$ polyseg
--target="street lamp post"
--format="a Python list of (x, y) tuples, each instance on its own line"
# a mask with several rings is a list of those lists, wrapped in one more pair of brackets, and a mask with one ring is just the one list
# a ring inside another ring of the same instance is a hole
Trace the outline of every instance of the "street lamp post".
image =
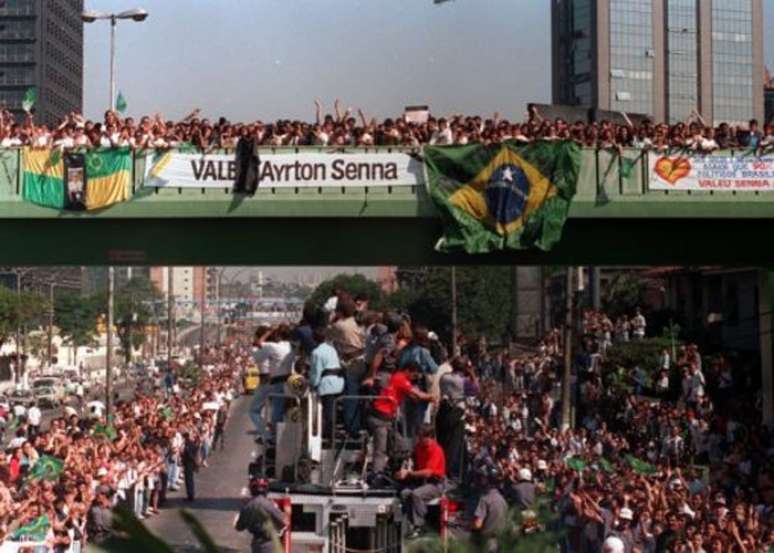
[(110, 110), (115, 109), (115, 93), (116, 89), (115, 82), (115, 28), (118, 20), (132, 20), (136, 22), (143, 22), (148, 16), (148, 12), (141, 8), (135, 8), (118, 13), (114, 13), (90, 11), (86, 11), (81, 14), (82, 21), (86, 23), (92, 23), (98, 20), (109, 20), (111, 25), (110, 48), (110, 89), (109, 93), (110, 99)]
[(49, 310), (48, 333), (48, 351), (47, 353), (48, 367), (52, 367), (53, 349), (53, 337), (54, 315), (54, 289), (57, 283), (53, 282), (49, 282)]
[(114, 292), (115, 278), (114, 267), (110, 266), (108, 269), (108, 294), (107, 317), (106, 340), (106, 349), (105, 402), (107, 416), (111, 416), (112, 398), (112, 360), (113, 332), (112, 332), (114, 320)]

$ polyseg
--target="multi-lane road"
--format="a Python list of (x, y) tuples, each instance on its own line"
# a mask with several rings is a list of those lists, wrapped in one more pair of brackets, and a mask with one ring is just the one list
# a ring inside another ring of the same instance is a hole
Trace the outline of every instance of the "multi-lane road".
[(247, 466), (255, 452), (254, 436), (249, 432), (252, 427), (248, 417), (249, 397), (241, 397), (234, 402), (230, 419), (227, 425), (225, 449), (211, 454), (207, 467), (203, 467), (196, 476), (196, 499), (192, 502), (185, 501), (185, 489), (169, 494), (167, 503), (159, 514), (145, 521), (150, 530), (174, 547), (175, 551), (182, 553), (196, 553), (203, 551), (179, 515), (179, 509), (187, 509), (196, 516), (223, 552), (232, 553), (250, 551), (250, 534), (236, 532), (233, 528), (235, 517), (247, 497)]

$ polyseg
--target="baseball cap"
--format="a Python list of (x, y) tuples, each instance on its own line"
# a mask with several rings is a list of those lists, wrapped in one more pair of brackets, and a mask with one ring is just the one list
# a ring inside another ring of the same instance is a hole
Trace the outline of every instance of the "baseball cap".
[(632, 521), (633, 519), (633, 513), (631, 509), (625, 507), (620, 510), (619, 517), (624, 520)]

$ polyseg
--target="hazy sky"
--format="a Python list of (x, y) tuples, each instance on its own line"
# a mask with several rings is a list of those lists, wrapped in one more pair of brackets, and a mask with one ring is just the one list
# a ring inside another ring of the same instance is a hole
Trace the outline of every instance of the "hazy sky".
[[(548, 101), (550, 96), (550, 24), (548, 0), (454, 0), (435, 6), (431, 0), (85, 0), (88, 8), (115, 12), (141, 5), (151, 13), (145, 23), (120, 22), (117, 29), (117, 83), (127, 100), (130, 114), (161, 112), (170, 117), (180, 117), (199, 106), (212, 118), (222, 114), (232, 119), (313, 118), (315, 97), (320, 97), (329, 110), (338, 95), (345, 106), (362, 107), (369, 116), (398, 115), (406, 104), (430, 103), (436, 112), (490, 113), (497, 110), (509, 117), (522, 116), (527, 101)], [(90, 117), (97, 117), (108, 104), (109, 26), (105, 21), (86, 25), (85, 110)], [(766, 60), (774, 67), (774, 0), (766, 0)]]

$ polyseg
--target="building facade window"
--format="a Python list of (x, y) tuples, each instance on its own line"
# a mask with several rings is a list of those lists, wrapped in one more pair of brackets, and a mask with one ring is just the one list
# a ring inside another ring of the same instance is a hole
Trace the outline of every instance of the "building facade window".
[(667, 70), (668, 119), (671, 124), (688, 119), (693, 111), (699, 109), (698, 40), (698, 11), (697, 0), (668, 0), (666, 7), (667, 11), (667, 54), (666, 58)]
[(753, 97), (753, 37), (752, 0), (713, 0), (712, 9), (713, 96), (713, 104), (714, 122), (746, 123), (754, 114)]
[(654, 113), (654, 96), (653, 85), (654, 63), (653, 0), (610, 0), (610, 66), (611, 70), (610, 81), (610, 110), (633, 113), (650, 114)]

